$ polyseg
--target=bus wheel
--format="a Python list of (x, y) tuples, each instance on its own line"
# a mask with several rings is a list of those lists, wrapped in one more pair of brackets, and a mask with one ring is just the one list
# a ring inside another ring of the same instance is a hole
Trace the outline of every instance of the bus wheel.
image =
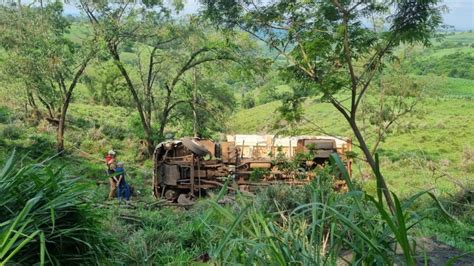
[(178, 191), (177, 191), (173, 189), (167, 189), (164, 194), (165, 195), (163, 195), (165, 199), (171, 202), (175, 202), (179, 195)]

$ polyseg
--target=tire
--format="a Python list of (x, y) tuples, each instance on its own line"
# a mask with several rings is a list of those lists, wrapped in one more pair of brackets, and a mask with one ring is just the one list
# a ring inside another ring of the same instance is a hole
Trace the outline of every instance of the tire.
[(182, 139), (182, 141), (183, 145), (195, 154), (199, 156), (203, 156), (209, 153), (209, 152), (205, 147), (194, 140), (189, 138), (184, 138), (186, 139)]
[(175, 202), (178, 197), (180, 194), (178, 190), (172, 189), (166, 189), (164, 193), (163, 198), (171, 202)]

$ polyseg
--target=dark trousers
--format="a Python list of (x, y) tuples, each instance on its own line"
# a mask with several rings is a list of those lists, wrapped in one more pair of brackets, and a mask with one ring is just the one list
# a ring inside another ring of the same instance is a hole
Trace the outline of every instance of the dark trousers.
[(128, 201), (129, 201), (130, 195), (130, 189), (128, 185), (124, 180), (122, 183), (118, 185), (117, 190), (117, 197), (120, 202), (125, 196), (125, 200)]

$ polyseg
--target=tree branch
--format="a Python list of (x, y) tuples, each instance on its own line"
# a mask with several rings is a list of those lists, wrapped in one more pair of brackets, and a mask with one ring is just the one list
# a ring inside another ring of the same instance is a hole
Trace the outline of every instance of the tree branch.
[(222, 60), (233, 60), (234, 58), (230, 56), (226, 55), (218, 55), (214, 57), (206, 58), (196, 61), (194, 61), (196, 57), (200, 54), (210, 51), (212, 50), (208, 47), (204, 47), (193, 53), (188, 60), (178, 72), (176, 76), (173, 79), (169, 87), (174, 89), (174, 87), (180, 79), (181, 76), (189, 70), (201, 64), (208, 62)]

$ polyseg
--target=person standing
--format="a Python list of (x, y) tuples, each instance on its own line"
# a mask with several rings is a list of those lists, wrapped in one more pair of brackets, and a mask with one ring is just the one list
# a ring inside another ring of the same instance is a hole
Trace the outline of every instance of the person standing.
[(113, 174), (115, 173), (116, 163), (116, 152), (112, 150), (110, 150), (105, 158), (106, 163), (107, 167), (107, 173), (109, 180), (109, 193), (108, 198), (109, 200), (114, 198), (117, 188), (117, 184), (115, 179), (114, 178)]
[(130, 189), (125, 179), (125, 173), (124, 164), (123, 162), (119, 162), (118, 164), (117, 162), (117, 167), (115, 170), (115, 180), (117, 180), (117, 197), (120, 203), (125, 196), (126, 203), (127, 205), (129, 204), (130, 194)]

